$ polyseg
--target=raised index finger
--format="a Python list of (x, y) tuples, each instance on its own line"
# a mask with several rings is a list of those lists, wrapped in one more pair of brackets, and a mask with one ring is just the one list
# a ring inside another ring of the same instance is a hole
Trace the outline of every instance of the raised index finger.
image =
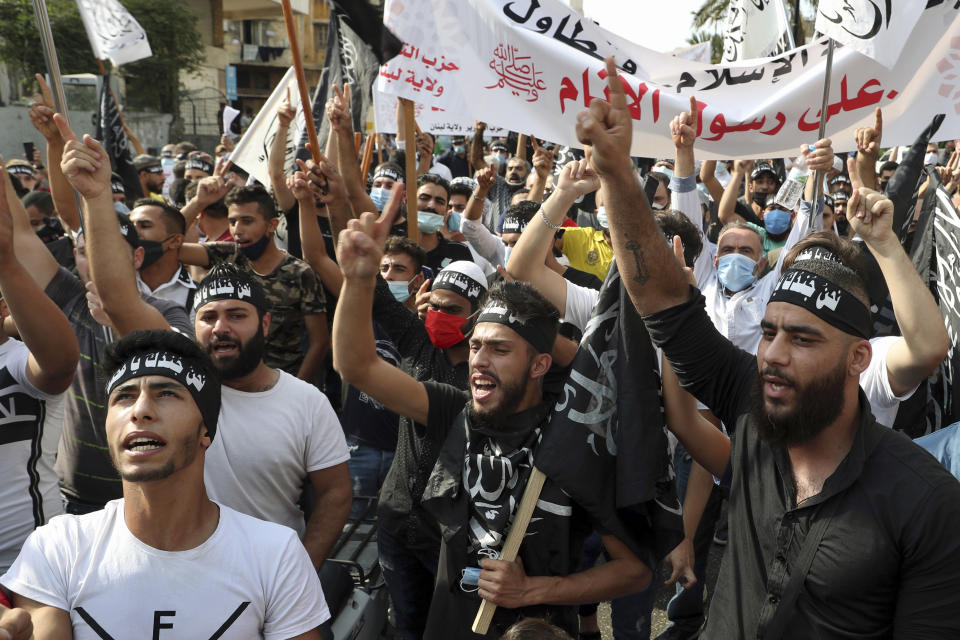
[(880, 107), (877, 107), (875, 111), (875, 129), (877, 133), (878, 137), (882, 135), (882, 111)]
[(38, 73), (35, 76), (38, 82), (45, 105), (50, 107), (54, 107), (54, 103), (51, 90), (42, 75)]
[(695, 131), (698, 129), (699, 119), (699, 107), (695, 96), (691, 94), (690, 99), (690, 108), (689, 115), (690, 117), (689, 122)]
[(605, 61), (611, 106), (617, 109), (626, 109), (627, 105), (624, 90), (620, 79), (618, 75), (616, 64), (613, 56), (608, 56)]
[(76, 135), (72, 130), (69, 124), (62, 114), (56, 112), (53, 117), (55, 123), (65, 143), (71, 141), (75, 141), (78, 139)]
[(528, 137), (535, 152), (541, 149), (536, 137), (532, 135), (529, 135)]

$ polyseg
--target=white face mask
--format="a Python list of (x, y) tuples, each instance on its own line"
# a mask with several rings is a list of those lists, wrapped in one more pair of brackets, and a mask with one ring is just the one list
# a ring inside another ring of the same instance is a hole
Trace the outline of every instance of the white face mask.
[(937, 152), (928, 152), (924, 158), (924, 165), (933, 165), (937, 164), (939, 157)]

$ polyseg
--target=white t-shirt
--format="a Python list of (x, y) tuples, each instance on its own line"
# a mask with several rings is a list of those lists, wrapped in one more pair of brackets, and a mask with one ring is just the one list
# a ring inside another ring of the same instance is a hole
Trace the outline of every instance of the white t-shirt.
[(0, 347), (0, 573), (10, 567), (27, 537), (32, 531), (63, 511), (54, 464), (63, 423), (64, 411), (63, 394), (52, 395), (41, 392), (30, 383), (26, 375), (29, 351), (22, 342), (9, 338)]
[(909, 399), (918, 387), (915, 387), (908, 392), (900, 396), (895, 396), (890, 386), (887, 368), (887, 355), (890, 348), (900, 338), (896, 336), (887, 336), (870, 340), (872, 348), (872, 358), (868, 368), (860, 375), (860, 385), (867, 397), (873, 414), (878, 423), (891, 428), (897, 415), (900, 402)]
[(330, 617), (318, 577), (302, 544), (290, 529), (258, 520), (221, 506), (218, 527), (202, 545), (186, 551), (168, 552), (150, 547), (131, 534), (124, 520), (124, 500), (113, 500), (100, 511), (82, 516), (62, 515), (31, 534), (13, 567), (0, 580), (5, 587), (27, 598), (70, 612), (74, 640), (98, 640), (104, 638), (212, 638), (222, 629), (221, 640), (289, 639), (317, 627)]
[(221, 407), (216, 435), (206, 453), (204, 475), (207, 492), (212, 499), (248, 515), (291, 527), (302, 537), (306, 529), (303, 514), (298, 505), (309, 472), (331, 467), (350, 460), (343, 429), (326, 396), (315, 387), (279, 370), (279, 379), (271, 389), (263, 392), (241, 392), (223, 385)]
[(566, 296), (563, 320), (577, 327), (581, 332), (585, 331), (586, 326), (596, 306), (599, 296), (598, 290), (582, 286), (565, 280), (566, 288)]

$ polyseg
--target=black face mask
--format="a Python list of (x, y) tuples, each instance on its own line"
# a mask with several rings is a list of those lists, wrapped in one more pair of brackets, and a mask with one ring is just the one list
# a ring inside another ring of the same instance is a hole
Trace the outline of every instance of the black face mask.
[(59, 219), (53, 216), (45, 216), (43, 219), (43, 225), (37, 228), (36, 233), (44, 243), (49, 243), (65, 235), (65, 231)]
[(765, 207), (767, 203), (768, 198), (771, 194), (765, 193), (754, 192), (753, 195), (753, 202), (757, 204), (761, 209)]
[(144, 249), (144, 257), (140, 269), (146, 268), (157, 262), (163, 255), (165, 251), (163, 245), (171, 236), (169, 236), (162, 241), (140, 240), (138, 245)]
[(261, 239), (251, 245), (239, 247), (240, 252), (249, 260), (253, 261), (262, 256), (265, 251), (270, 240), (270, 236), (266, 233)]

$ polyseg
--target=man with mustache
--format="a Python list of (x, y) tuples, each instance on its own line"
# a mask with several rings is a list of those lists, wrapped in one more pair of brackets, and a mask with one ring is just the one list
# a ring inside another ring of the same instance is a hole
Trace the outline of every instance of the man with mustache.
[(438, 573), (423, 637), (429, 639), (476, 638), (469, 626), (482, 597), (500, 606), (487, 637), (496, 638), (521, 615), (543, 617), (576, 633), (576, 604), (594, 602), (638, 590), (650, 583), (651, 570), (613, 535), (602, 536), (612, 560), (602, 566), (577, 573), (583, 539), (593, 527), (583, 511), (551, 481), (547, 480), (525, 537), (533, 542), (522, 545), (517, 563), (499, 560), (508, 527), (533, 466), (542, 430), (546, 428), (554, 398), (543, 390), (543, 379), (550, 368), (560, 313), (527, 283), (503, 283), (491, 290), (469, 339), (470, 392), (436, 382), (422, 382), (381, 360), (376, 353), (370, 311), (377, 285), (376, 278), (389, 226), (388, 215), (377, 221), (367, 212), (340, 234), (338, 251), (344, 282), (334, 322), (334, 364), (344, 379), (390, 408), (422, 425), (423, 434), (441, 453), (423, 494), (423, 505), (438, 523), (443, 536)]
[[(611, 103), (595, 100), (578, 118), (577, 133), (581, 143), (593, 145), (593, 163), (605, 191), (614, 247), (628, 293), (683, 386), (705, 404), (736, 433), (727, 469), (702, 454), (718, 451), (723, 434), (702, 422), (680, 439), (716, 475), (727, 475), (731, 486), (731, 536), (704, 636), (710, 639), (772, 637), (953, 637), (960, 633), (960, 537), (960, 483), (904, 436), (878, 425), (858, 381), (870, 362), (872, 325), (864, 283), (855, 271), (827, 252), (793, 263), (774, 290), (762, 321), (763, 335), (756, 358), (738, 349), (712, 328), (701, 295), (687, 284), (684, 273), (663, 242), (629, 163), (632, 123), (613, 59), (607, 58)], [(850, 204), (858, 225), (892, 215), (892, 203), (875, 192), (860, 190)]]
[[(347, 466), (349, 455), (341, 426), (326, 396), (315, 387), (281, 370), (269, 367), (264, 363), (265, 335), (271, 319), (264, 291), (255, 280), (238, 267), (227, 263), (215, 266), (199, 285), (194, 305), (197, 342), (211, 358), (223, 382), (220, 436), (209, 448), (204, 475), (206, 486), (212, 498), (243, 513), (288, 526), (298, 533), (315, 567), (319, 568), (347, 520), (352, 500), (352, 489)], [(307, 523), (299, 507), (300, 493), (307, 480), (316, 492), (316, 504)]]

